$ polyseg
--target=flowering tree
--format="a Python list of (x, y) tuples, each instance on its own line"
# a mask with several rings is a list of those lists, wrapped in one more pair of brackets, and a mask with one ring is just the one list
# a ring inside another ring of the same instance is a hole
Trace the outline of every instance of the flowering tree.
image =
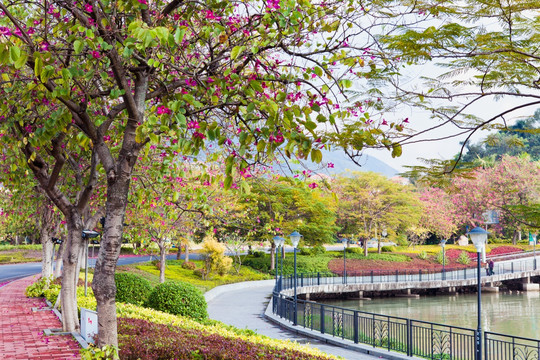
[[(402, 129), (402, 119), (390, 124), (382, 124), (365, 110), (381, 107), (368, 91), (377, 85), (369, 82), (383, 79), (391, 59), (381, 55), (371, 32), (381, 34), (391, 28), (387, 20), (377, 16), (378, 5), (386, 13), (394, 11), (381, 0), (371, 9), (335, 1), (320, 3), (305, 1), (184, 2), (180, 0), (132, 1), (93, 0), (74, 2), (51, 0), (44, 4), (22, 0), (0, 3), (0, 64), (4, 85), (1, 94), (5, 100), (0, 106), (0, 137), (9, 134), (14, 140), (10, 145), (12, 155), (19, 151), (25, 156), (18, 164), (28, 167), (48, 196), (64, 215), (67, 223), (69, 260), (80, 250), (83, 211), (102, 173), (107, 187), (105, 228), (93, 280), (99, 319), (99, 345), (117, 344), (114, 271), (120, 250), (125, 212), (133, 169), (149, 143), (169, 142), (171, 150), (183, 154), (196, 153), (211, 141), (221, 146), (226, 155), (225, 189), (232, 185), (234, 172), (241, 172), (279, 152), (320, 162), (322, 155), (319, 148), (328, 138), (356, 151), (381, 143), (398, 156), (402, 149), (387, 139), (387, 134)], [(70, 198), (56, 180), (65, 169), (64, 164), (85, 149), (84, 184), (77, 196)], [(72, 331), (78, 328), (74, 293), (63, 299), (64, 330)], [(357, 91), (366, 84), (367, 96), (347, 103), (347, 89), (354, 85)]]
[(443, 239), (449, 239), (457, 230), (457, 218), (456, 209), (450, 195), (440, 188), (424, 188), (419, 195), (423, 210), (419, 222), (419, 228), (423, 228), (429, 233), (433, 234)]
[[(342, 227), (341, 233), (354, 234), (364, 239), (364, 253), (367, 257), (367, 240), (371, 236), (377, 236), (379, 230), (386, 228), (388, 232), (395, 232), (400, 229), (405, 230), (418, 222), (419, 210), (418, 212), (419, 202), (411, 187), (402, 185), (386, 178), (382, 175), (370, 172), (353, 172), (351, 177), (340, 177), (335, 180), (334, 189), (339, 199), (338, 206), (338, 217), (337, 224)], [(379, 240), (379, 251), (381, 250)]]
[(500, 162), (496, 163), (493, 168), (478, 168), (470, 177), (462, 177), (455, 179), (453, 183), (452, 200), (456, 208), (456, 213), (459, 217), (461, 224), (476, 226), (484, 223), (483, 213), (488, 210), (496, 210), (500, 212), (500, 224), (495, 229), (500, 232), (502, 228), (514, 229), (514, 244), (517, 240), (518, 229), (522, 227), (512, 210), (517, 206), (533, 206), (539, 202), (540, 186), (539, 178), (540, 170), (537, 163), (531, 162), (528, 157), (517, 157), (503, 156)]

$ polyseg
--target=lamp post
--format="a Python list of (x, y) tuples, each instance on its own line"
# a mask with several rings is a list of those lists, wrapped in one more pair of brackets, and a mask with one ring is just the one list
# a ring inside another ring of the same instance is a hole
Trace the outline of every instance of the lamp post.
[(349, 239), (343, 238), (342, 237), (341, 241), (344, 247), (343, 251), (344, 255), (344, 263), (343, 280), (343, 284), (347, 284), (347, 280), (346, 261), (346, 251), (348, 240)]
[(537, 239), (537, 234), (532, 234), (533, 244), (533, 267), (535, 271), (537, 268), (536, 251), (535, 251)]
[(482, 332), (481, 325), (481, 275), (480, 257), (483, 250), (485, 246), (487, 240), (488, 232), (480, 227), (476, 227), (467, 233), (470, 237), (477, 251), (477, 302), (478, 300), (477, 309), (477, 326), (475, 346), (476, 350), (475, 360), (482, 360), (482, 340), (481, 336)]
[(88, 274), (88, 242), (90, 238), (94, 238), (100, 235), (96, 231), (88, 230), (83, 230), (82, 233), (82, 238), (85, 239), (85, 284), (84, 293), (86, 297), (87, 295), (87, 286), (88, 280), (87, 282)]
[(278, 284), (278, 250), (282, 243), (281, 240), (282, 238), (278, 236), (274, 236), (273, 239), (273, 241), (275, 245), (275, 259), (274, 264), (275, 276), (276, 288)]
[(443, 254), (442, 261), (442, 280), (445, 280), (445, 245), (447, 241), (446, 239), (442, 239), (439, 245), (442, 247), (442, 256)]
[(294, 250), (294, 310), (293, 325), (297, 326), (297, 254), (296, 256), (297, 251), (297, 247), (299, 242), (302, 235), (296, 231), (295, 231), (288, 236), (290, 237)]

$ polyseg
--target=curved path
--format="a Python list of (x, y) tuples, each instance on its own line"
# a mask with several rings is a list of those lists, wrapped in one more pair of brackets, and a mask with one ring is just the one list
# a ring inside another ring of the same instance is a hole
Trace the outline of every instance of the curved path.
[[(252, 330), (258, 333), (275, 339), (295, 341), (318, 349), (326, 353), (340, 356), (346, 359), (374, 360), (382, 357), (390, 359), (407, 359), (400, 354), (380, 351), (367, 347), (359, 351), (348, 349), (342, 346), (329, 344), (315, 339), (300, 335), (292, 331), (286, 330), (264, 318), (264, 313), (268, 305), (274, 284), (274, 280), (266, 280), (221, 286), (213, 289), (205, 294), (208, 304), (208, 313), (211, 318), (239, 328)], [(365, 353), (374, 351), (372, 356)]]

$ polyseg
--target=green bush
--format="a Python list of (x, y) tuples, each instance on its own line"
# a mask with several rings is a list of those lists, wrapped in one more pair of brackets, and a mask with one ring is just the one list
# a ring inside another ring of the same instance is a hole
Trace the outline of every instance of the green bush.
[(350, 254), (356, 254), (363, 255), (364, 253), (364, 249), (360, 247), (348, 247), (350, 248), (346, 248), (346, 252)]
[(172, 314), (190, 317), (199, 320), (203, 320), (208, 317), (207, 310), (207, 304), (201, 291), (191, 284), (180, 282), (166, 282), (156, 286), (150, 294), (147, 304), (150, 308)]
[(467, 252), (466, 251), (462, 251), (459, 255), (457, 259), (457, 262), (464, 265), (468, 265), (470, 262), (471, 261), (469, 256)]
[(394, 246), (384, 246), (381, 248), (381, 252), (392, 252), (396, 251), (396, 247)]
[(300, 255), (313, 256), (324, 254), (326, 253), (326, 248), (321, 245), (317, 245), (309, 248), (307, 247), (303, 247), (299, 249), (299, 253)]
[(41, 297), (46, 296), (46, 292), (51, 289), (59, 291), (61, 285), (54, 284), (51, 277), (47, 278), (41, 278), (37, 281), (27, 287), (24, 294), (28, 297)]
[(116, 273), (115, 276), (116, 288), (117, 286), (116, 301), (118, 302), (135, 304), (136, 305), (141, 305), (146, 302), (152, 290), (151, 283), (146, 279), (130, 273)]
[[(328, 272), (328, 262), (335, 256), (331, 253), (327, 253), (323, 255), (311, 256), (305, 256), (297, 254), (297, 273), (307, 273)], [(248, 266), (259, 271), (274, 274), (274, 271), (270, 272), (270, 257), (260, 258), (256, 258), (252, 256), (247, 256), (243, 261), (243, 265)], [(283, 274), (292, 274), (294, 271), (294, 258), (293, 254), (287, 253), (283, 263)], [(281, 264), (277, 266), (280, 268)], [(342, 252), (339, 254), (342, 256)]]
[[(437, 253), (436, 259), (439, 264), (445, 265), (449, 264), (448, 263), (448, 257), (444, 256), (443, 257), (443, 252), (441, 249), (441, 251)], [(444, 260), (444, 264), (443, 264), (443, 260)]]
[(264, 253), (266, 252), (260, 251), (253, 251), (252, 254), (254, 257), (259, 258), (264, 258), (266, 254)]
[(422, 251), (418, 254), (418, 258), (424, 260), (426, 260), (428, 256), (427, 252), (423, 250), (424, 251)]

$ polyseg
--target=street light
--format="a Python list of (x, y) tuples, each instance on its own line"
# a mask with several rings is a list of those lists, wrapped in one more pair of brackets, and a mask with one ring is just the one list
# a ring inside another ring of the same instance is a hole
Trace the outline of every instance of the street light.
[(442, 247), (442, 256), (443, 254), (442, 264), (443, 268), (442, 269), (442, 280), (445, 280), (445, 245), (447, 241), (446, 239), (442, 239), (439, 245)]
[(297, 326), (297, 254), (296, 256), (297, 251), (297, 247), (300, 240), (303, 236), (301, 234), (296, 231), (295, 231), (288, 236), (290, 237), (294, 250), (294, 312), (293, 325)]
[(282, 239), (283, 241), (285, 240), (278, 236), (274, 236), (273, 239), (273, 240), (275, 247), (275, 259), (274, 263), (275, 271), (276, 287), (277, 287), (278, 281), (278, 250), (279, 248), (282, 244)]
[(534, 270), (538, 269), (537, 268), (536, 251), (535, 251), (537, 239), (537, 234), (532, 234), (533, 244), (533, 256)]
[[(84, 293), (86, 297), (87, 295), (87, 286), (88, 280), (87, 282), (88, 274), (88, 243), (85, 243), (85, 284)], [(91, 238), (95, 238), (95, 237), (99, 236), (99, 233), (95, 231), (91, 230), (83, 230), (82, 233), (82, 238), (86, 241)]]
[(346, 269), (346, 251), (348, 240), (349, 239), (343, 238), (342, 237), (341, 241), (344, 247), (344, 264), (343, 279), (343, 283), (346, 284), (347, 284), (347, 280), (346, 278), (347, 274)]
[(489, 233), (481, 227), (476, 227), (467, 233), (470, 237), (477, 251), (477, 302), (478, 300), (477, 309), (477, 328), (475, 346), (476, 344), (476, 353), (475, 360), (482, 360), (482, 352), (481, 335), (482, 331), (481, 326), (481, 275), (480, 257), (483, 250), (485, 246), (487, 239)]

